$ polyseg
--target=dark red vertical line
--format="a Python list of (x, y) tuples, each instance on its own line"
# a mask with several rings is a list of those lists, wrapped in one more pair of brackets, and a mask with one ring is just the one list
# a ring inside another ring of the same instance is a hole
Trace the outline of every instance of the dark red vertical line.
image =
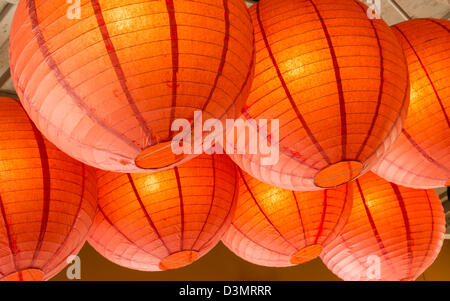
[[(78, 207), (69, 231), (67, 232), (65, 237), (63, 241), (60, 245), (57, 250), (54, 254), (53, 258), (56, 258), (61, 252), (66, 245), (71, 233), (73, 233), (74, 228), (77, 221), (82, 208), (83, 203), (86, 189), (85, 187), (86, 175), (85, 177), (86, 170), (85, 165), (81, 164), (82, 168), (82, 172), (80, 200), (78, 206)], [(45, 268), (49, 266), (52, 262), (52, 260), (50, 260), (40, 269), (45, 272)]]
[(171, 45), (172, 59), (172, 82), (171, 86), (172, 90), (172, 95), (171, 114), (169, 126), (169, 138), (171, 134), (171, 125), (175, 117), (175, 110), (177, 102), (177, 94), (178, 82), (177, 75), (179, 67), (179, 56), (178, 35), (177, 22), (175, 14), (174, 1), (172, 0), (165, 0), (168, 13), (169, 16)]
[(167, 250), (170, 255), (172, 253), (164, 241), (157, 228), (152, 219), (147, 211), (145, 206), (143, 202), (137, 189), (131, 174), (127, 174), (128, 179), (132, 188), (136, 198), (145, 216), (148, 223), (159, 239)]
[(256, 199), (256, 198), (250, 188), (242, 173), (242, 172), (239, 168), (239, 173), (242, 180), (245, 186), (251, 197), (255, 203), (261, 213), (265, 218), (266, 220), (272, 227), (280, 236), (282, 238), (290, 245), (296, 250), (298, 249), (290, 242), (284, 236), (276, 227), (272, 222), (265, 212)]
[(403, 198), (398, 186), (392, 183), (390, 183), (394, 191), (400, 207), (402, 213), (402, 217), (404, 221), (405, 228), (406, 234), (406, 238), (408, 254), (409, 263), (408, 278), (412, 278), (411, 274), (412, 270), (413, 258), (413, 252), (412, 247), (413, 239), (411, 235), (411, 229), (407, 211), (405, 205)]
[(294, 191), (292, 191), (293, 196), (296, 203), (296, 207), (298, 212), (298, 215), (301, 223), (302, 229), (303, 234), (305, 243), (307, 243), (306, 230), (304, 225), (302, 216), (300, 208), (298, 201), (298, 200)]
[(423, 257), (422, 263), (421, 264), (419, 268), (425, 268), (424, 263), (425, 265), (425, 262), (428, 257), (429, 253), (431, 250), (431, 246), (432, 246), (435, 229), (435, 223), (433, 211), (433, 207), (430, 199), (427, 190), (424, 190), (425, 193), (427, 197), (427, 200), (430, 212), (431, 222), (431, 228), (429, 241), (427, 245), (427, 249), (426, 253)]
[(333, 63), (335, 74), (337, 86), (339, 97), (340, 111), (341, 121), (342, 155), (342, 160), (346, 160), (347, 135), (347, 129), (346, 110), (344, 94), (343, 90), (342, 81), (340, 70), (336, 54), (331, 37), (325, 22), (313, 0), (309, 0), (313, 7), (321, 23), (324, 33), (326, 37)]
[(208, 105), (211, 100), (214, 93), (217, 88), (218, 81), (219, 79), (222, 75), (226, 60), (226, 57), (228, 52), (228, 48), (230, 36), (230, 13), (228, 5), (228, 0), (223, 0), (225, 28), (224, 41), (221, 58), (220, 64), (217, 73), (213, 86), (203, 107), (202, 111), (206, 111), (206, 109)]
[(280, 70), (271, 48), (265, 31), (262, 22), (260, 11), (260, 3), (256, 3), (256, 9), (258, 22), (266, 48), (271, 59), (273, 65), (277, 73), (279, 79), (287, 97), (289, 99), (291, 106), (296, 114), (298, 118), (313, 144), (327, 162), (328, 164), (332, 164), (328, 156), (315, 137), (298, 108), (292, 96)]
[(48, 47), (40, 27), (36, 11), (35, 0), (27, 0), (26, 4), (28, 8), (28, 12), (33, 32), (37, 43), (46, 63), (54, 75), (58, 82), (75, 103), (88, 117), (105, 130), (131, 147), (139, 150), (136, 144), (132, 142), (120, 133), (119, 133), (114, 130), (93, 113), (91, 109), (84, 103), (80, 96), (75, 93), (73, 88), (72, 88), (59, 68)]
[(195, 245), (198, 241), (206, 226), (212, 211), (213, 205), (215, 200), (216, 186), (216, 172), (215, 161), (215, 157), (213, 154), (211, 157), (212, 161), (213, 183), (212, 191), (212, 195), (210, 204), (206, 219), (205, 220), (203, 225), (196, 239), (192, 245), (192, 249), (194, 249)]
[[(384, 75), (384, 60), (383, 51), (380, 38), (377, 30), (373, 20), (369, 20), (370, 22), (376, 38), (379, 51), (380, 63), (380, 83), (377, 104), (371, 124), (367, 135), (365, 139), (361, 145), (360, 149), (357, 154), (356, 159), (359, 159), (367, 143), (373, 132), (376, 123), (378, 119), (379, 113), (381, 107), (383, 94), (384, 90), (384, 84), (385, 80)], [(366, 9), (360, 1), (354, 0), (362, 9), (364, 14), (366, 15)]]
[(447, 113), (443, 104), (443, 102), (437, 91), (437, 90), (433, 82), (429, 73), (420, 57), (412, 44), (407, 37), (403, 32), (398, 26), (393, 26), (403, 37), (408, 44), (418, 60), (432, 88), (444, 115), (448, 126), (450, 129), (450, 121)]
[[(126, 77), (120, 62), (114, 45), (105, 22), (105, 20), (98, 0), (91, 0), (91, 4), (94, 10), (98, 25), (107, 51), (112, 65), (119, 81), (123, 92), (133, 112), (135, 117), (143, 131), (147, 137), (147, 141), (151, 146), (154, 142), (154, 138), (151, 131), (148, 127), (141, 113), (137, 107), (136, 103), (128, 87)], [(149, 145), (142, 145), (143, 149)]]
[(417, 151), (421, 153), (422, 156), (424, 157), (431, 163), (440, 169), (447, 173), (450, 173), (450, 170), (449, 170), (444, 166), (440, 164), (433, 158), (423, 149), (419, 146), (419, 145), (413, 138), (406, 130), (407, 129), (402, 129), (402, 133), (405, 137), (413, 146)]
[(174, 170), (176, 178), (179, 195), (180, 203), (180, 208), (181, 228), (181, 232), (180, 247), (180, 251), (183, 251), (184, 249), (184, 204), (182, 190), (181, 182), (179, 172), (178, 167), (175, 167)]
[(0, 196), (0, 206), (1, 212), (3, 219), (7, 236), (8, 240), (9, 248), (10, 249), (14, 264), (16, 270), (18, 270), (19, 269), (16, 256), (19, 252), (9, 224), (7, 220), (6, 209), (3, 203), (3, 201), (1, 195)]
[(360, 196), (362, 200), (363, 205), (372, 230), (375, 238), (382, 253), (386, 260), (390, 261), (389, 255), (379, 233), (369, 207), (368, 207), (366, 198), (365, 197), (359, 180), (356, 180), (355, 182), (358, 188)]
[(321, 235), (322, 235), (324, 225), (326, 214), (327, 206), (328, 206), (327, 202), (328, 198), (328, 190), (324, 190), (323, 210), (323, 211), (318, 231), (315, 239), (314, 244), (317, 244)]
[(30, 120), (39, 151), (40, 155), (41, 164), (43, 181), (43, 207), (42, 212), (40, 234), (38, 238), (38, 242), (30, 266), (33, 266), (36, 259), (39, 254), (41, 249), (48, 224), (50, 209), (51, 185), (50, 180), (51, 178), (50, 173), (49, 160), (47, 151), (44, 139), (42, 135), (38, 130), (34, 124)]
[(22, 271), (19, 271), (18, 273), (19, 281), (24, 281), (23, 276), (23, 275)]

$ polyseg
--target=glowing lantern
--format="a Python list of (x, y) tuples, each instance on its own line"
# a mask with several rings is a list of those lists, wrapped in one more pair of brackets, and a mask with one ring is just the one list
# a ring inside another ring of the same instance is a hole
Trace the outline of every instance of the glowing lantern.
[(436, 193), (432, 190), (415, 190), (390, 183), (372, 173), (368, 173), (354, 182), (353, 186), (354, 200), (353, 210), (346, 226), (337, 239), (325, 247), (321, 257), (330, 270), (342, 279), (351, 281), (362, 280), (382, 280), (387, 281), (414, 280), (432, 264), (438, 255), (444, 241), (445, 225), (445, 217), (442, 205)]
[(274, 165), (263, 165), (260, 160), (266, 155), (260, 154), (233, 155), (233, 160), (248, 173), (266, 183), (290, 190), (315, 190), (332, 187), (345, 183), (367, 172), (385, 153), (399, 135), (407, 111), (409, 90), (408, 71), (401, 47), (395, 36), (382, 19), (368, 19), (367, 7), (357, 1), (349, 0), (336, 1), (332, 0), (261, 0), (250, 9), (255, 31), (256, 71), (250, 95), (243, 112), (242, 119), (246, 120), (279, 119), (280, 143), (271, 147), (279, 149), (279, 162)]
[(95, 171), (87, 166), (72, 159), (60, 151), (53, 145), (44, 139), (25, 113), (18, 101), (7, 98), (0, 98), (0, 261), (0, 280), (48, 280), (62, 270), (67, 263), (67, 257), (77, 254), (85, 242), (87, 234), (95, 216), (97, 204), (96, 199)]
[(118, 1), (100, 0), (82, 1), (81, 8), (64, 0), (24, 0), (19, 3), (11, 30), (10, 47), (10, 62), (13, 79), (24, 107), (32, 119), (47, 138), (72, 157), (88, 164), (105, 170), (125, 172), (139, 172), (152, 171), (170, 167), (192, 158), (192, 155), (177, 155), (171, 151), (171, 143), (175, 133), (170, 131), (174, 121), (180, 119), (193, 123), (194, 111), (203, 111), (203, 118), (216, 118), (220, 120), (238, 117), (246, 99), (251, 82), (254, 58), (251, 20), (244, 2), (240, 0), (202, 0), (198, 1), (178, 0), (153, 1), (143, 0), (124, 0)]
[(386, 179), (399, 185), (415, 188), (435, 188), (448, 186), (450, 178), (450, 43), (450, 21), (446, 20), (424, 19), (416, 19), (401, 23), (393, 27), (404, 49), (409, 67), (411, 82), (411, 101), (405, 126), (400, 137), (392, 149), (373, 170), (379, 175)]
[(132, 269), (147, 271), (169, 270), (183, 267), (195, 261), (212, 249), (219, 241), (231, 222), (237, 191), (236, 167), (226, 155), (203, 155), (173, 169), (150, 174), (123, 174), (98, 171), (99, 199), (99, 210), (89, 237), (89, 243), (101, 254), (113, 262)]
[(350, 214), (352, 205), (352, 194), (349, 189), (350, 185), (343, 185), (337, 188), (327, 190), (311, 192), (295, 192), (277, 188), (261, 182), (245, 173), (240, 172), (240, 188), (236, 211), (231, 226), (222, 239), (226, 246), (238, 256), (252, 263), (265, 266), (280, 267), (296, 265), (309, 261), (320, 255), (322, 248), (332, 241), (343, 228)]

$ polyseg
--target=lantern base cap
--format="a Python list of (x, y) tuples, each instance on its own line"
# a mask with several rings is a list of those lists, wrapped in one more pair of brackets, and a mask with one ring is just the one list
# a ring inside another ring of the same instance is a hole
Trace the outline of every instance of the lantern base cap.
[(323, 248), (320, 244), (314, 244), (316, 245), (311, 245), (306, 247), (302, 249), (292, 256), (290, 260), (292, 264), (296, 265), (308, 262), (320, 256), (321, 252), (322, 252)]
[(314, 183), (317, 187), (324, 188), (331, 188), (336, 187), (351, 181), (358, 177), (360, 175), (363, 168), (363, 164), (358, 161), (341, 161), (331, 165), (321, 170), (314, 178)]
[(171, 270), (181, 268), (186, 266), (192, 263), (198, 258), (199, 254), (198, 252), (194, 251), (182, 251), (170, 255), (160, 262), (159, 267), (162, 270)]
[(44, 276), (44, 274), (41, 270), (35, 269), (27, 269), (16, 272), (15, 272), (6, 276), (1, 280), (5, 281), (42, 281)]
[(135, 163), (137, 167), (144, 169), (153, 169), (155, 170), (169, 167), (185, 158), (185, 154), (176, 155), (172, 150), (172, 141), (167, 141), (149, 147), (143, 150), (135, 159)]

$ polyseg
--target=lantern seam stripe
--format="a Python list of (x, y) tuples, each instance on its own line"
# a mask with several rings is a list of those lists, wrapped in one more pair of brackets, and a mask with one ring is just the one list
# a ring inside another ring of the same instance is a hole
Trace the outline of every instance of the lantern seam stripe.
[(376, 240), (379, 248), (381, 252), (386, 259), (387, 261), (391, 262), (390, 256), (389, 255), (386, 250), (386, 248), (382, 240), (369, 207), (368, 207), (366, 198), (365, 197), (359, 180), (354, 181), (356, 182), (360, 196), (361, 196), (362, 203), (364, 207), (364, 209), (373, 233)]
[(316, 148), (320, 152), (327, 163), (331, 164), (330, 159), (322, 147), (314, 136), (312, 132), (301, 113), (298, 108), (292, 96), (280, 70), (271, 48), (266, 34), (263, 26), (261, 17), (260, 12), (260, 3), (258, 2), (256, 6), (257, 17), (262, 36), (263, 36), (265, 47), (270, 57), (279, 79), (288, 98), (292, 107), (296, 114), (303, 127)]
[[(7, 236), (8, 238), (9, 247), (14, 263), (16, 270), (18, 269), (17, 260), (16, 258), (17, 248), (15, 241), (11, 234), (10, 226), (7, 220), (6, 210), (1, 196), (0, 194), (0, 206), (1, 212), (3, 219)], [(2, 275), (6, 275), (4, 274), (2, 273)]]
[(431, 78), (431, 77), (422, 60), (414, 47), (411, 42), (404, 33), (398, 26), (394, 26), (393, 28), (395, 28), (403, 37), (408, 44), (415, 55), (423, 70), (431, 86), (440, 105), (442, 111), (446, 119), (448, 126), (449, 128), (450, 126), (450, 121), (445, 109), (445, 108), (440, 97), (438, 93), (435, 85)]
[(432, 163), (440, 169), (447, 173), (450, 173), (450, 170), (449, 170), (444, 166), (441, 165), (424, 150), (418, 145), (418, 144), (406, 130), (407, 129), (402, 129), (402, 133), (407, 139), (414, 147), (418, 152), (422, 154), (422, 156), (430, 162)]
[(243, 172), (239, 170), (240, 176), (245, 186), (251, 197), (255, 203), (257, 207), (266, 220), (271, 226), (280, 236), (282, 238), (292, 247), (295, 249), (293, 250), (298, 250), (298, 248), (287, 239), (276, 227), (272, 222), (269, 217), (264, 211), (256, 199), (252, 191), (251, 191), (249, 186), (242, 173)]
[(168, 14), (169, 18), (171, 43), (172, 59), (172, 103), (168, 134), (169, 140), (171, 136), (171, 125), (175, 117), (175, 111), (177, 100), (177, 86), (178, 88), (177, 77), (179, 60), (178, 51), (179, 51), (178, 46), (178, 35), (177, 22), (175, 14), (175, 9), (173, 0), (165, 0)]
[(203, 107), (202, 111), (205, 111), (208, 105), (211, 100), (214, 93), (217, 87), (218, 82), (221, 77), (223, 72), (228, 51), (228, 47), (230, 36), (229, 38), (230, 32), (230, 13), (228, 5), (228, 0), (223, 0), (224, 15), (225, 25), (224, 43), (223, 46), (221, 58), (219, 66), (216, 77), (211, 90)]
[[(430, 214), (431, 220), (431, 227), (429, 243), (427, 245), (427, 250), (425, 255), (423, 258), (422, 262), (419, 267), (421, 269), (423, 269), (425, 266), (425, 261), (428, 257), (429, 252), (431, 251), (430, 247), (432, 244), (434, 236), (435, 226), (434, 214)], [(433, 212), (433, 207), (429, 197), (428, 192), (429, 191), (425, 190), (425, 194), (426, 194), (430, 212)]]
[[(201, 229), (198, 234), (196, 239), (192, 245), (191, 249), (195, 250), (194, 248), (204, 230), (206, 226), (208, 221), (211, 214), (214, 203), (216, 191), (216, 175), (215, 162), (214, 153), (211, 157), (212, 163), (213, 183), (212, 191), (211, 200), (209, 208), (206, 219), (205, 220)], [(226, 0), (224, 0), (225, 3)]]
[(394, 183), (390, 183), (391, 186), (394, 191), (398, 201), (401, 210), (406, 232), (406, 238), (408, 253), (408, 263), (409, 265), (408, 278), (411, 278), (412, 267), (413, 263), (413, 252), (412, 247), (413, 239), (411, 235), (410, 222), (409, 223), (408, 213), (402, 196), (398, 186)]
[(43, 205), (41, 223), (40, 233), (38, 239), (38, 241), (30, 266), (33, 266), (41, 249), (48, 224), (50, 209), (51, 186), (50, 179), (51, 180), (49, 159), (44, 139), (42, 135), (38, 130), (32, 121), (30, 119), (30, 124), (31, 124), (38, 148), (40, 155), (41, 164), (43, 180)]
[[(80, 213), (82, 208), (85, 192), (86, 186), (85, 179), (85, 166), (86, 165), (82, 164), (82, 175), (81, 192), (80, 199), (76, 214), (74, 215), (74, 219), (70, 227), (71, 231), (68, 231), (63, 241), (60, 245), (56, 252), (55, 251), (53, 259), (54, 258), (60, 254), (67, 242), (70, 236), (73, 232), (75, 225), (79, 218)], [(51, 261), (50, 259), (40, 270), (44, 271), (46, 267), (50, 265)]]
[(116, 230), (116, 232), (129, 241), (132, 246), (134, 246), (142, 251), (147, 254), (160, 260), (163, 260), (163, 258), (156, 256), (155, 255), (148, 252), (140, 246), (138, 245), (126, 235), (115, 226), (109, 218), (104, 212), (102, 208), (99, 205), (98, 207), (99, 211), (104, 219), (108, 223), (112, 226), (112, 228)]
[[(175, 173), (178, 191), (180, 204), (180, 220), (181, 226), (180, 235), (181, 233), (180, 242), (180, 251), (183, 251), (184, 249), (184, 204), (182, 191), (181, 186), (181, 181), (178, 167), (174, 167), (174, 173)], [(169, 1), (171, 0), (166, 0)]]
[(322, 213), (321, 220), (319, 226), (319, 227), (315, 240), (314, 244), (317, 244), (322, 234), (325, 220), (327, 206), (328, 190), (324, 190), (323, 210)]
[[(153, 134), (146, 124), (143, 118), (141, 113), (137, 107), (134, 99), (130, 92), (128, 87), (126, 78), (118, 57), (115, 47), (112, 41), (106, 24), (102, 12), (102, 10), (98, 1), (99, 0), (91, 0), (91, 4), (93, 8), (96, 18), (99, 29), (113, 68), (120, 83), (123, 92), (126, 97), (129, 104), (134, 114), (136, 119), (145, 133), (149, 141), (145, 142), (149, 144), (153, 144), (154, 140)], [(143, 148), (147, 145), (142, 145)]]
[(147, 211), (145, 206), (143, 202), (137, 189), (131, 174), (127, 174), (128, 179), (137, 200), (138, 201), (142, 211), (144, 214), (148, 223), (152, 229), (158, 237), (158, 238), (167, 250), (168, 254), (172, 253), (164, 241), (157, 228)]
[[(238, 186), (238, 182), (237, 171), (236, 172), (237, 167), (234, 168), (235, 188), (233, 194), (233, 202), (231, 202), (226, 216), (229, 218), (232, 210), (235, 206), (236, 199), (239, 188)], [(203, 249), (204, 247), (210, 243), (219, 232), (225, 224), (227, 220), (227, 218), (224, 218), (222, 222), (220, 226), (221, 227), (218, 227), (214, 235), (199, 248), (199, 250)]]
[(347, 134), (347, 125), (346, 110), (344, 94), (342, 83), (342, 79), (339, 65), (338, 61), (332, 40), (324, 19), (320, 13), (316, 5), (313, 0), (309, 0), (313, 7), (321, 23), (323, 31), (325, 35), (329, 48), (333, 63), (336, 80), (337, 87), (339, 96), (339, 100), (341, 121), (341, 128), (342, 150), (342, 160), (346, 160)]
[[(327, 245), (328, 240), (333, 234), (334, 230), (335, 232), (336, 227), (333, 228), (333, 229), (323, 241), (325, 246), (326, 243)], [(349, 194), (349, 185), (352, 185), (350, 184), (346, 184), (345, 201), (346, 202), (348, 202)], [(339, 215), (339, 219), (337, 220), (341, 221), (346, 208), (346, 206), (342, 206), (341, 209), (341, 211)], [(342, 230), (345, 226), (341, 228)], [(346, 223), (348, 221), (347, 219)], [(353, 203), (353, 200), (352, 201)], [(350, 211), (351, 213), (351, 210)]]
[[(356, 156), (357, 159), (359, 159), (369, 139), (372, 135), (375, 125), (378, 119), (381, 106), (384, 89), (384, 80), (385, 82), (384, 73), (384, 60), (383, 51), (379, 35), (373, 20), (369, 20), (374, 31), (378, 46), (379, 50), (380, 62), (380, 82), (379, 91), (376, 109), (375, 110), (375, 114), (372, 121), (369, 131)], [(361, 2), (355, 0), (354, 2), (358, 4), (362, 9), (365, 14), (365, 8), (363, 7)]]
[(302, 216), (299, 205), (297, 198), (297, 197), (294, 191), (292, 191), (293, 196), (296, 203), (296, 206), (299, 217), (301, 223), (303, 235), (303, 239), (306, 243), (307, 241), (306, 233), (305, 229)]
[(62, 73), (51, 54), (49, 49), (46, 44), (45, 40), (38, 21), (37, 14), (35, 7), (35, 0), (27, 0), (28, 12), (31, 21), (32, 29), (36, 37), (37, 42), (40, 50), (48, 66), (55, 76), (58, 82), (66, 91), (71, 98), (81, 110), (86, 113), (87, 116), (107, 131), (121, 140), (134, 149), (139, 150), (139, 147), (128, 139), (109, 127), (89, 109), (79, 96), (75, 92), (71, 87), (64, 77)]

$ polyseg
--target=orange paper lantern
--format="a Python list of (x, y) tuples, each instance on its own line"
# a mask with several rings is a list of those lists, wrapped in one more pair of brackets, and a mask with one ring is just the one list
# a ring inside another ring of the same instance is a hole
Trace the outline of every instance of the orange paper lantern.
[(236, 167), (226, 155), (203, 155), (173, 169), (151, 174), (122, 174), (98, 171), (99, 199), (99, 210), (89, 237), (90, 244), (101, 254), (113, 262), (132, 269), (147, 271), (156, 271), (180, 268), (193, 262), (207, 253), (219, 242), (225, 230), (229, 227), (235, 206), (234, 200), (237, 194)]
[(327, 190), (311, 192), (295, 192), (277, 188), (261, 182), (245, 173), (240, 171), (240, 188), (236, 212), (231, 226), (222, 239), (226, 246), (238, 256), (252, 263), (265, 266), (282, 267), (300, 264), (311, 260), (320, 255), (322, 248), (332, 241), (343, 228), (350, 214), (352, 206), (352, 194), (349, 190), (350, 185), (343, 185), (337, 188)]
[(279, 162), (274, 165), (261, 165), (263, 154), (233, 155), (233, 160), (242, 168), (253, 176), (269, 184), (292, 190), (315, 190), (332, 187), (345, 183), (367, 172), (385, 154), (399, 134), (407, 111), (409, 90), (408, 71), (401, 47), (394, 34), (382, 19), (368, 19), (366, 6), (355, 0), (287, 0), (283, 1), (262, 0), (250, 8), (255, 32), (256, 70), (251, 92), (241, 117), (245, 120), (278, 119), (280, 126), (279, 145), (271, 146), (279, 149)]
[(331, 271), (344, 280), (382, 280), (387, 281), (414, 280), (422, 274), (434, 261), (438, 255), (444, 241), (445, 227), (445, 217), (442, 205), (436, 193), (432, 190), (415, 190), (390, 183), (372, 173), (368, 173), (354, 182), (353, 186), (354, 200), (353, 210), (347, 224), (341, 234), (331, 243), (325, 247), (321, 257)]
[(379, 175), (386, 179), (399, 185), (415, 188), (435, 188), (448, 186), (450, 178), (450, 43), (450, 21), (446, 20), (424, 19), (417, 19), (401, 23), (393, 27), (396, 34), (404, 49), (409, 67), (411, 82), (411, 101), (405, 126), (400, 137), (392, 149), (373, 170)]
[(7, 98), (0, 98), (0, 263), (0, 280), (48, 280), (62, 270), (67, 264), (67, 258), (78, 253), (85, 241), (96, 212), (96, 191), (94, 170), (70, 158), (44, 139), (25, 113), (18, 101)]
[(10, 42), (10, 62), (13, 80), (24, 107), (39, 129), (64, 152), (85, 163), (105, 170), (125, 172), (146, 172), (170, 167), (192, 158), (192, 155), (175, 155), (170, 147), (174, 134), (171, 129), (174, 120), (183, 119), (193, 122), (195, 111), (203, 111), (203, 118), (236, 118), (244, 105), (251, 82), (254, 58), (251, 20), (244, 2), (240, 0), (167, 0), (163, 1), (133, 0), (100, 0), (82, 1), (79, 8), (65, 0), (24, 0), (19, 3), (12, 26)]

